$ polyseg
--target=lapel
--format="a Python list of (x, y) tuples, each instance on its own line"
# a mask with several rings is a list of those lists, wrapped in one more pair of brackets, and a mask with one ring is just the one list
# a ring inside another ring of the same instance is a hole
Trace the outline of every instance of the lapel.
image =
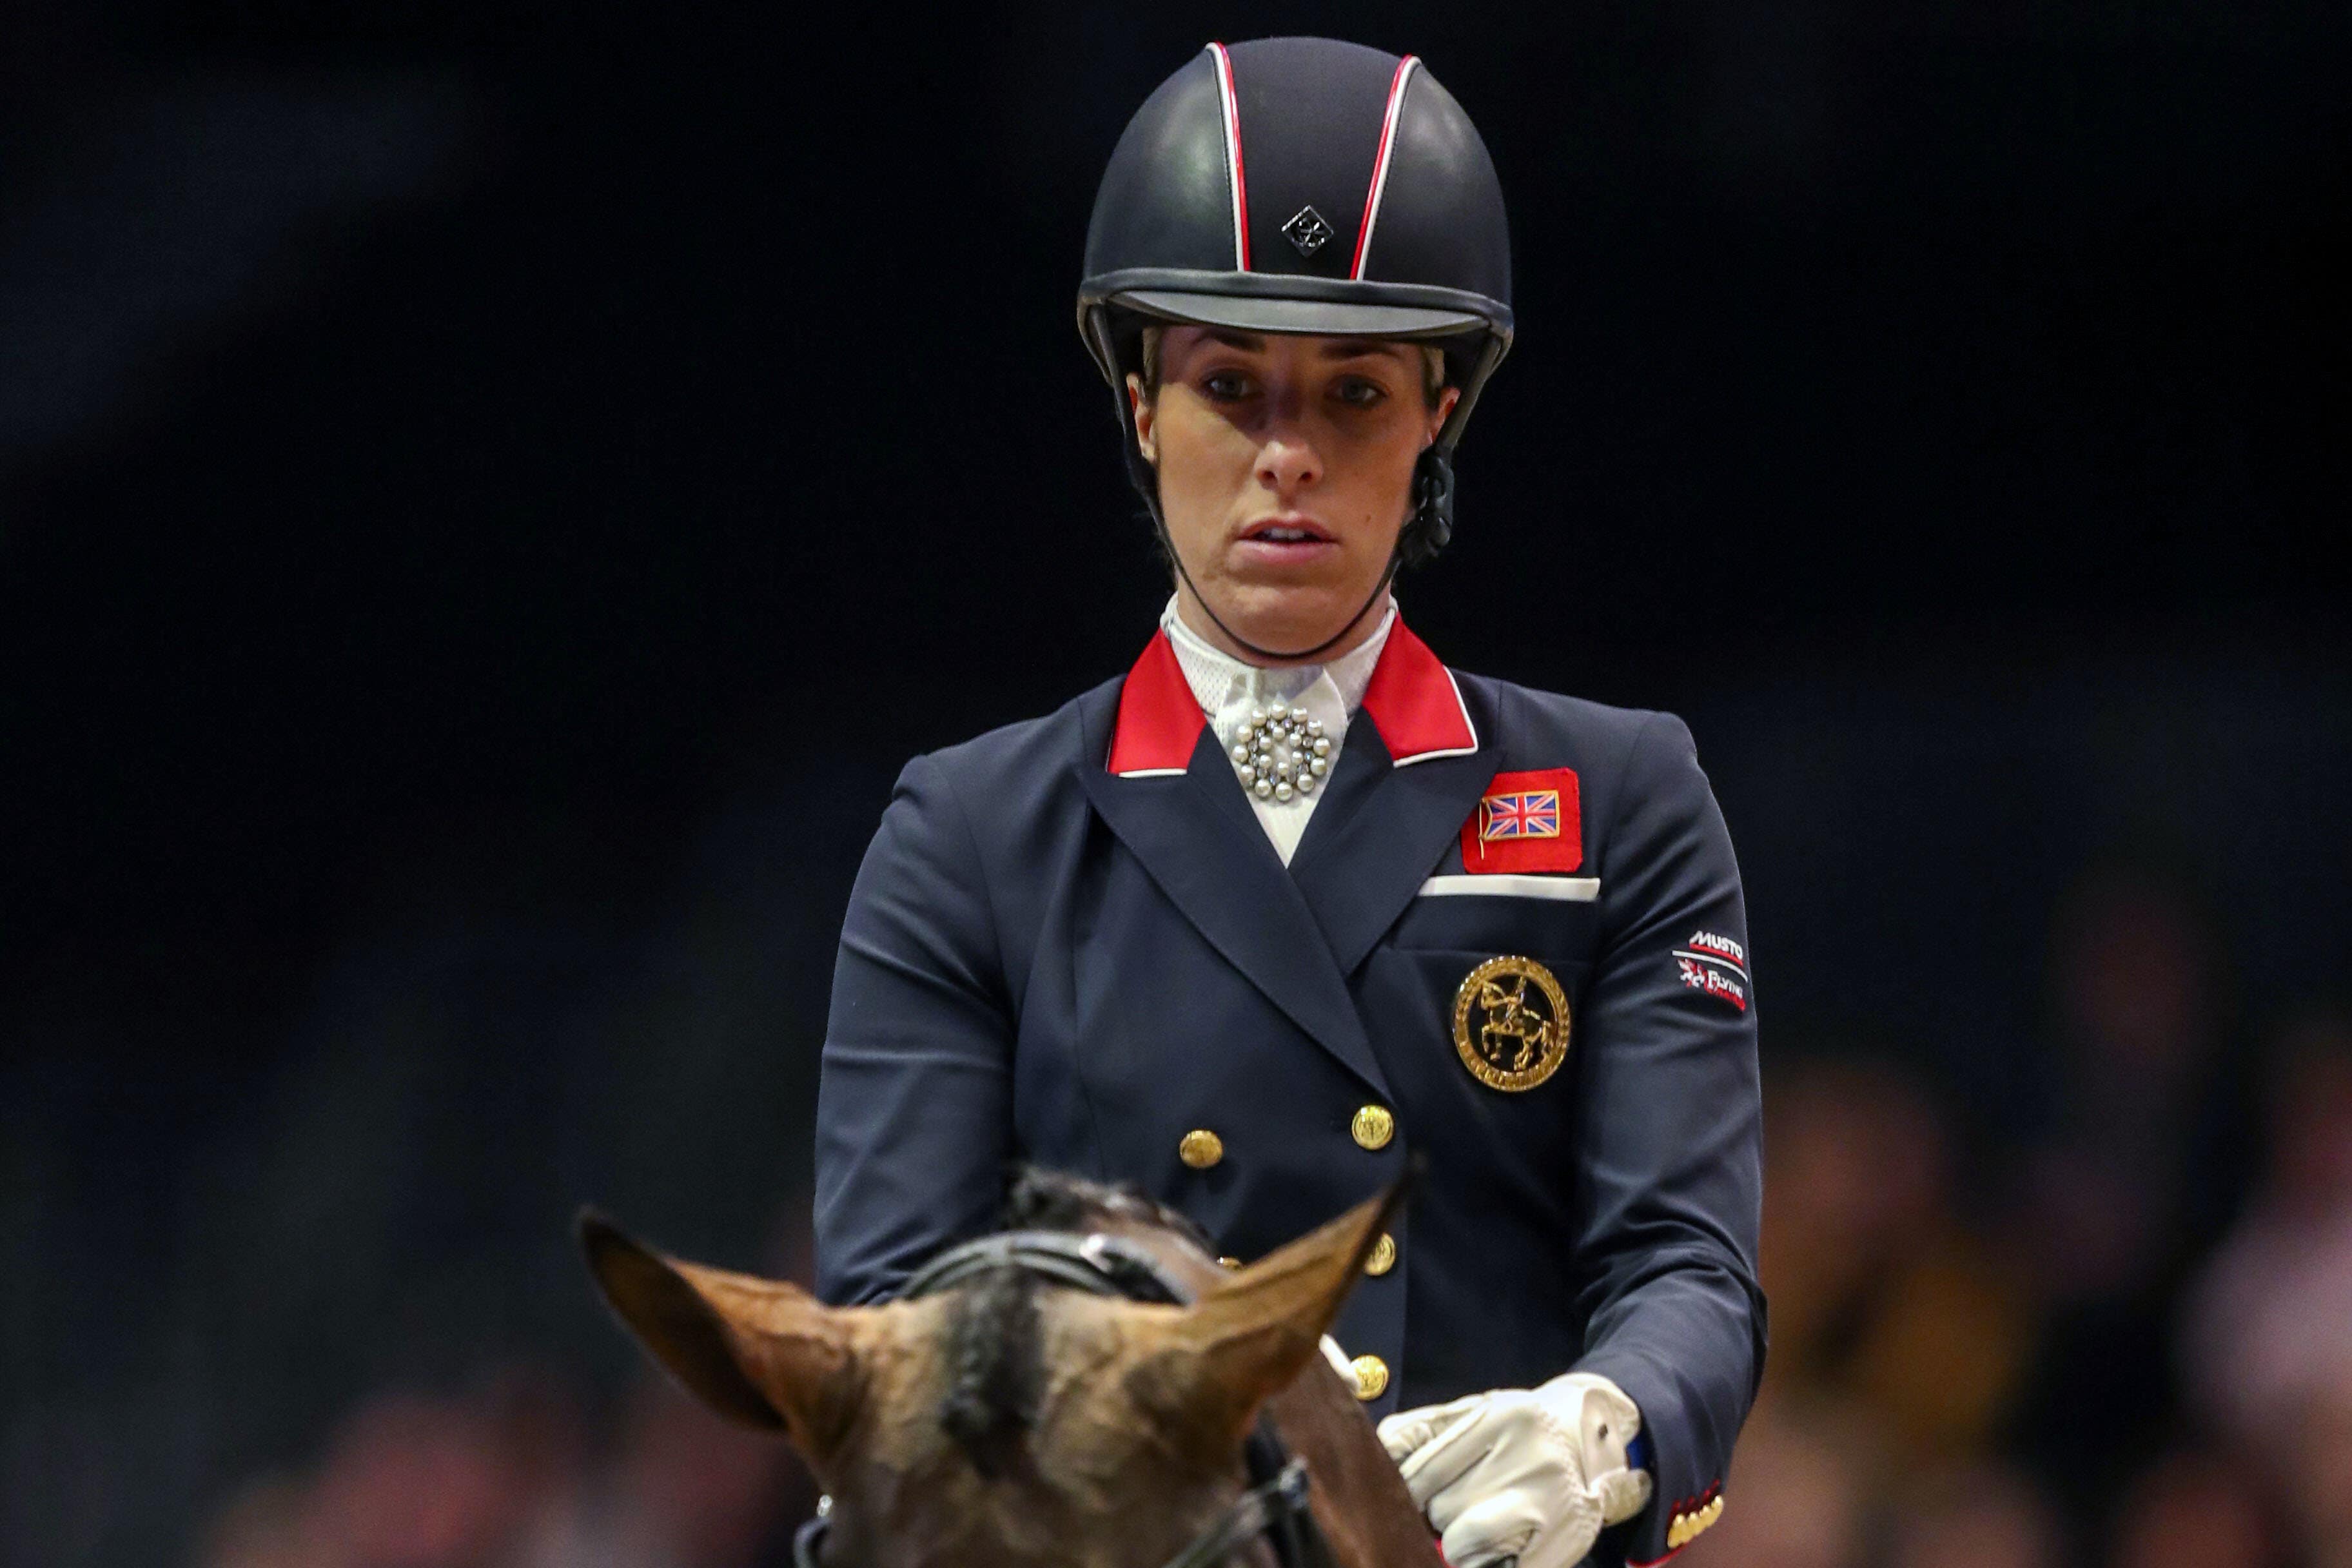
[[(1416, 767), (1396, 768), (1376, 732), (1363, 736), (1360, 783), (1351, 791), (1355, 807), (1325, 828), (1324, 814), (1343, 802), (1339, 793), (1319, 805), (1289, 869), (1343, 974), (1352, 973), (1434, 871), (1492, 776), (1492, 761), (1475, 753)], [(1343, 775), (1358, 773), (1358, 738), (1351, 727), (1339, 772)]]
[(1183, 917), (1197, 928), (1214, 949), (1310, 1037), (1385, 1099), (1391, 1099), (1347, 984), (1301, 889), (1276, 857), (1162, 636), (1157, 636), (1124, 684), (1081, 705), (1082, 752), (1076, 771), (1097, 811)]
[(1351, 973), (1415, 896), (1468, 817), (1496, 771), (1491, 714), (1485, 744), (1455, 682), (1425, 646), (1401, 623), (1393, 628), (1357, 719), (1349, 730), (1329, 796), (1318, 805), (1289, 868), (1342, 974)]

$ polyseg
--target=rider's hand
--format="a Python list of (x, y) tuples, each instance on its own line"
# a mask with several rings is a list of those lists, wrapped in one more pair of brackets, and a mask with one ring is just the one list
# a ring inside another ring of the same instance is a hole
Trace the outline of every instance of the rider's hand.
[(1648, 1471), (1628, 1468), (1625, 1449), (1640, 1429), (1640, 1412), (1610, 1379), (1571, 1373), (1530, 1390), (1499, 1390), (1395, 1414), (1380, 1424), (1380, 1436), (1454, 1568), (1475, 1568), (1516, 1557), (1520, 1568), (1569, 1568), (1589, 1552), (1602, 1527), (1631, 1518), (1648, 1503), (1653, 1483)]

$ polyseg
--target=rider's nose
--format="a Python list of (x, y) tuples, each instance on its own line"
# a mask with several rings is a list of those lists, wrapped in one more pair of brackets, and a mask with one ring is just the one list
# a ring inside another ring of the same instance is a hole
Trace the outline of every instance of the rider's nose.
[(1315, 448), (1295, 431), (1279, 430), (1268, 436), (1260, 449), (1256, 467), (1258, 481), (1279, 492), (1286, 492), (1316, 483), (1319, 478), (1321, 465)]

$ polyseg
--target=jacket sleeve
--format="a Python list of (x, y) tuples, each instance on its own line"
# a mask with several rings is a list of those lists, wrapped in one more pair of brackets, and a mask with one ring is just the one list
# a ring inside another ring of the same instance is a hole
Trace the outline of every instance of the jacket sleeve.
[(974, 838), (945, 773), (934, 759), (919, 756), (903, 771), (859, 872), (845, 918), (822, 1058), (815, 1133), (815, 1233), (818, 1293), (834, 1304), (860, 1304), (888, 1297), (934, 1251), (992, 1226), (1014, 1150), (1010, 1110), (1014, 1018), (1003, 981), (995, 924)]
[(1586, 1068), (1578, 1126), (1579, 1301), (1587, 1324), (1586, 1352), (1575, 1369), (1612, 1378), (1639, 1406), (1655, 1484), (1651, 1504), (1604, 1542), (1604, 1553), (1642, 1564), (1664, 1559), (1712, 1521), (1735, 1439), (1752, 1403), (1765, 1357), (1766, 1317), (1756, 1266), (1761, 1196), (1760, 1106), (1756, 1027), (1742, 891), (1729, 838), (1685, 727), (1670, 714), (1653, 715), (1634, 739), (1606, 849), (1601, 952), (1580, 1022)]

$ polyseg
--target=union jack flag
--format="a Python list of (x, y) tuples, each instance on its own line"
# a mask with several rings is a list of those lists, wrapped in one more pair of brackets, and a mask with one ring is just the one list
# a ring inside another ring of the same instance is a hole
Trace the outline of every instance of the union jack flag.
[(1508, 839), (1558, 837), (1559, 834), (1559, 797), (1557, 789), (1501, 794), (1485, 797), (1481, 803), (1480, 839), (1486, 841)]

